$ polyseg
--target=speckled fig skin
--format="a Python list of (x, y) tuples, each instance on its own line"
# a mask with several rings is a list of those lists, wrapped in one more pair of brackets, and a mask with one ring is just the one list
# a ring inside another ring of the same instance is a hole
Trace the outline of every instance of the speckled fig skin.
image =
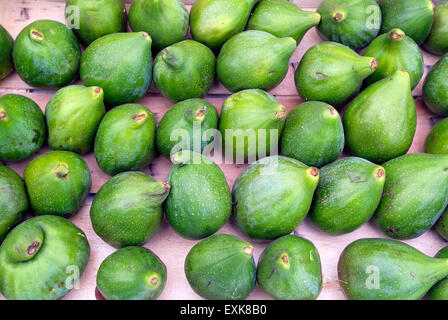
[(407, 153), (412, 143), (416, 129), (416, 106), (411, 92), (409, 74), (405, 71), (396, 71), (395, 73), (373, 84), (359, 94), (350, 104), (344, 113), (343, 120), (347, 149), (354, 155), (379, 164)]
[[(215, 140), (211, 134), (209, 138), (204, 139), (204, 134), (210, 130), (217, 129), (219, 120), (218, 112), (214, 106), (205, 100), (199, 99), (190, 99), (178, 103), (171, 107), (164, 115), (159, 123), (157, 130), (156, 138), (158, 150), (166, 157), (170, 158), (171, 154), (183, 150), (193, 150), (197, 152), (202, 151)], [(188, 134), (186, 138), (188, 145), (182, 143), (184, 138), (176, 135), (177, 130), (181, 131), (185, 130)], [(195, 126), (200, 127), (199, 133), (194, 132)], [(175, 135), (175, 140), (171, 140), (171, 135)]]
[(67, 0), (65, 13), (67, 25), (72, 26), (75, 22), (73, 15), (77, 14), (72, 8), (77, 8), (79, 15), (79, 28), (73, 28), (73, 30), (84, 45), (88, 46), (95, 40), (105, 35), (113, 33), (126, 32), (127, 23), (125, 6), (122, 0)]
[(437, 232), (444, 240), (448, 241), (448, 209), (447, 207), (439, 219), (434, 226), (434, 228)]
[(355, 50), (361, 49), (368, 45), (378, 34), (380, 29), (382, 16), (380, 8), (375, 0), (324, 0), (316, 11), (323, 17), (317, 29), (322, 37), (327, 40), (337, 42), (347, 46)]
[(448, 2), (440, 2), (435, 5), (434, 14), (434, 19), (431, 31), (429, 35), (426, 39), (423, 45), (426, 50), (434, 54), (442, 55), (448, 52)]
[(198, 42), (191, 40), (186, 40), (168, 47), (162, 50), (155, 59), (153, 76), (155, 85), (162, 94), (169, 99), (175, 101), (182, 101), (187, 99), (204, 97), (212, 86), (214, 82), (215, 78), (216, 58), (212, 51), (204, 45)]
[(20, 161), (28, 158), (39, 150), (45, 141), (46, 137), (46, 128), (44, 116), (38, 105), (30, 99), (24, 96), (13, 94), (6, 94), (0, 98), (0, 160), (7, 161)]
[(53, 151), (42, 155), (32, 160), (26, 167), (24, 173), (24, 178), (32, 210), (35, 215), (56, 215), (65, 217), (69, 217), (73, 215), (80, 209), (89, 193), (92, 182), (91, 175), (88, 166), (81, 157), (74, 153), (66, 151)]
[(129, 246), (142, 245), (155, 235), (161, 224), (163, 215), (162, 204), (168, 195), (171, 186), (167, 183), (155, 181), (152, 177), (141, 172), (125, 172), (117, 175), (112, 178), (102, 186), (96, 195), (91, 206), (90, 215), (93, 229), (103, 240), (112, 246), (117, 248)]
[(428, 135), (425, 141), (425, 145), (424, 145), (426, 153), (435, 154), (448, 154), (448, 118), (445, 118), (437, 123), (432, 129)]
[(48, 103), (45, 110), (45, 117), (47, 122), (48, 132), (48, 145), (54, 150), (60, 150), (71, 151), (80, 154), (84, 154), (90, 151), (93, 147), (93, 143), (97, 129), (105, 112), (105, 107), (103, 101), (104, 93), (100, 87), (88, 87), (73, 85), (59, 90), (55, 93)]
[(415, 238), (421, 235), (434, 225), (441, 215), (448, 204), (448, 155), (416, 154), (408, 154), (384, 163), (383, 166), (387, 173), (382, 198), (374, 216), (375, 221), (384, 233), (390, 237), (398, 239), (408, 239)]
[(364, 159), (352, 157), (346, 157), (330, 164), (320, 169), (320, 179), (314, 195), (313, 203), (309, 213), (311, 219), (318, 228), (325, 232), (336, 235), (349, 233), (355, 230), (368, 221), (374, 213), (381, 199), (384, 185), (386, 177), (386, 173), (383, 167), (376, 165)]
[(319, 178), (319, 170), (314, 167), (309, 167), (296, 160), (282, 156), (272, 156), (261, 159), (250, 165), (238, 177), (233, 188), (234, 219), (240, 230), (251, 238), (262, 239), (274, 239), (288, 234), (295, 230), (300, 223), (304, 220), (310, 208), (314, 192), (317, 186)]
[(197, 294), (206, 299), (213, 300), (245, 300), (255, 288), (256, 280), (256, 267), (253, 255), (253, 246), (246, 242), (235, 236), (224, 234), (217, 234), (201, 241), (192, 248), (186, 257), (184, 266), (185, 274), (190, 285)]
[(62, 298), (76, 285), (88, 262), (90, 253), (90, 247), (84, 232), (69, 221), (61, 217), (47, 215), (33, 218), (22, 223), (10, 232), (0, 247), (0, 291), (9, 300), (54, 300)]
[(446, 54), (434, 65), (426, 77), (425, 81), (423, 85), (423, 99), (426, 106), (430, 111), (436, 114), (444, 117), (448, 116), (448, 54)]
[(259, 260), (257, 268), (257, 280), (260, 287), (273, 298), (281, 300), (313, 300), (317, 298), (322, 288), (322, 274), (320, 258), (319, 254), (315, 246), (308, 240), (292, 235), (287, 235), (272, 242), (263, 252)]
[(115, 106), (127, 103), (133, 103), (143, 97), (149, 88), (152, 81), (151, 38), (146, 32), (137, 32), (133, 33), (121, 33), (109, 34), (94, 41), (86, 50), (81, 58), (80, 74), (82, 82), (87, 86), (96, 86), (101, 87), (104, 91), (104, 100), (107, 105)]
[(354, 300), (420, 300), (434, 284), (448, 275), (448, 259), (433, 258), (402, 242), (389, 239), (360, 239), (347, 246), (341, 254), (338, 265), (339, 282), (347, 298)]
[(181, 0), (137, 0), (132, 3), (129, 12), (129, 24), (134, 32), (143, 31), (151, 35), (153, 42), (152, 49), (157, 52), (173, 44), (184, 40), (187, 34), (189, 23), (189, 18), (188, 11), (184, 4)]
[(300, 161), (310, 166), (320, 167), (336, 160), (342, 153), (344, 146), (344, 131), (340, 115), (334, 107), (322, 102), (306, 102), (293, 109), (288, 115), (282, 135), (281, 140), (281, 146), (282, 154)]
[(233, 92), (237, 92), (246, 89), (253, 89), (257, 88), (269, 91), (277, 86), (286, 76), (289, 66), (289, 61), (296, 48), (296, 42), (292, 37), (278, 38), (264, 31), (253, 30), (249, 30), (236, 35), (227, 41), (223, 46), (219, 54), (217, 61), (217, 74), (219, 79), (227, 89)]
[(199, 0), (194, 2), (190, 12), (190, 22), (191, 32), (195, 40), (204, 44), (214, 51), (218, 51), (223, 44), (234, 35), (243, 31), (246, 25), (253, 7), (258, 0)]
[(101, 122), (96, 135), (94, 149), (97, 162), (99, 166), (103, 171), (112, 176), (119, 173), (127, 171), (137, 171), (143, 169), (150, 164), (155, 154), (155, 134), (156, 122), (154, 114), (145, 106), (138, 104), (126, 104), (115, 108), (108, 112)]
[(6, 29), (0, 24), (0, 80), (6, 77), (12, 72), (13, 68), (13, 60), (12, 56), (14, 41), (13, 39)]
[(0, 242), (4, 239), (8, 232), (24, 218), (29, 206), (29, 202), (23, 179), (15, 172), (6, 166), (0, 165)]
[(357, 94), (362, 85), (362, 81), (374, 72), (377, 67), (377, 62), (374, 58), (361, 56), (351, 49), (341, 44), (334, 42), (322, 42), (313, 46), (305, 53), (298, 66), (295, 73), (295, 82), (299, 95), (307, 101), (319, 101), (327, 103), (333, 106), (338, 107), (344, 104)]
[(13, 52), (15, 69), (24, 82), (32, 86), (48, 88), (65, 86), (77, 77), (81, 53), (80, 47), (75, 34), (62, 23), (50, 20), (38, 20), (31, 23), (20, 32), (15, 41)]
[(301, 9), (296, 5), (286, 0), (261, 0), (256, 6), (250, 18), (247, 26), (247, 30), (258, 30), (268, 32), (280, 38), (287, 37), (291, 37), (295, 39), (297, 44), (298, 45), (307, 31), (318, 24), (319, 24), (321, 18), (319, 14), (313, 11), (305, 11)]
[[(448, 300), (448, 278), (445, 278), (434, 285), (428, 293), (427, 298), (431, 300)], [(444, 259), (448, 259), (448, 246), (443, 248), (436, 254), (435, 258)]]
[(414, 39), (414, 40), (418, 45), (422, 44), (429, 34), (433, 23), (433, 14), (434, 4), (429, 0), (379, 0), (379, 4), (383, 15), (382, 23), (380, 32), (381, 34), (389, 32), (392, 28), (398, 28), (404, 31), (406, 35)]
[(156, 299), (162, 292), (166, 284), (167, 274), (166, 265), (151, 251), (143, 247), (137, 247), (133, 246), (120, 249), (108, 256), (100, 265), (97, 275), (97, 286), (103, 296), (108, 300), (149, 300)]

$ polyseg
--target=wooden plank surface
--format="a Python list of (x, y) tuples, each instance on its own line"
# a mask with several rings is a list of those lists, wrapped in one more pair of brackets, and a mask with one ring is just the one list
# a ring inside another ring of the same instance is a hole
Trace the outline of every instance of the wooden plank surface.
[[(336, 265), (340, 254), (346, 245), (357, 239), (367, 237), (385, 237), (371, 221), (354, 232), (343, 236), (331, 236), (319, 231), (307, 218), (297, 229), (295, 233), (312, 241), (319, 250), (322, 262), (324, 281), (323, 291), (318, 299), (344, 299), (338, 283)], [(146, 246), (155, 252), (166, 263), (168, 270), (168, 278), (167, 285), (160, 299), (200, 299), (189, 286), (183, 271), (183, 263), (188, 252), (197, 241), (187, 240), (177, 235), (165, 220), (160, 231)], [(94, 155), (90, 153), (84, 157), (91, 170), (93, 181), (91, 196), (80, 211), (71, 221), (85, 231), (92, 249), (89, 263), (80, 283), (79, 289), (75, 289), (64, 298), (66, 299), (95, 299), (95, 282), (97, 269), (104, 258), (116, 250), (103, 241), (93, 232), (89, 216), (90, 207), (93, 196), (110, 177), (101, 171), (97, 166)], [(23, 27), (38, 19), (52, 19), (64, 22), (64, 0), (0, 0), (0, 22), (15, 37)], [(281, 85), (271, 91), (289, 111), (303, 101), (297, 94), (293, 79), (294, 69), (307, 49), (321, 40), (314, 27), (302, 41), (291, 59), (289, 73)], [(22, 94), (31, 98), (44, 110), (54, 90), (33, 89), (23, 82), (15, 73), (0, 82), (0, 95), (11, 93)], [(410, 153), (423, 152), (423, 143), (431, 128), (440, 118), (430, 113), (424, 106), (421, 99), (421, 81), (413, 93), (416, 99), (418, 117), (417, 132)], [(430, 230), (421, 237), (406, 242), (432, 256), (446, 244), (434, 231)], [(140, 102), (151, 110), (159, 122), (163, 114), (174, 104), (158, 94), (153, 86), (149, 93)], [(145, 171), (158, 180), (164, 180), (170, 168), (170, 161), (159, 155)], [(237, 235), (254, 244), (256, 261), (269, 242), (255, 242), (242, 234), (232, 222), (228, 222), (219, 232)], [(229, 92), (217, 82), (206, 99), (219, 109)], [(231, 188), (238, 174), (247, 166), (222, 164), (220, 166), (224, 172)], [(297, 4), (308, 11), (319, 6), (320, 0), (293, 0)], [(437, 60), (436, 56), (424, 52), (425, 66), (425, 74)], [(248, 299), (268, 299), (270, 298), (257, 287)], [(28, 161), (7, 164), (21, 175)], [(32, 158), (49, 151), (47, 146)], [(185, 2), (189, 7), (195, 0), (186, 0)], [(127, 0), (127, 6), (133, 1)]]

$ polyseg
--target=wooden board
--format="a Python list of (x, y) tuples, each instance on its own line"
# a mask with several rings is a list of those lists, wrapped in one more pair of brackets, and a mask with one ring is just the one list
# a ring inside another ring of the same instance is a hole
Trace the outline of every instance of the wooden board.
[[(343, 248), (356, 239), (368, 237), (385, 237), (371, 221), (354, 232), (344, 236), (331, 236), (321, 232), (307, 219), (297, 229), (294, 233), (312, 241), (319, 250), (322, 262), (324, 281), (323, 289), (319, 299), (345, 299), (338, 283), (336, 264)], [(165, 221), (160, 231), (146, 246), (155, 252), (166, 263), (168, 270), (168, 278), (167, 285), (160, 299), (200, 299), (189, 286), (183, 271), (184, 260), (188, 252), (197, 241), (187, 240), (177, 235)], [(84, 230), (91, 245), (91, 255), (89, 263), (80, 283), (79, 289), (74, 289), (64, 299), (95, 299), (95, 286), (96, 273), (101, 261), (115, 250), (99, 238), (92, 230), (89, 215), (90, 206), (94, 195), (98, 190), (110, 177), (101, 171), (97, 166), (94, 155), (90, 153), (84, 157), (92, 173), (93, 183), (89, 199), (80, 211), (71, 221)], [(15, 38), (23, 27), (38, 19), (52, 19), (64, 22), (64, 0), (9, 0), (0, 2), (0, 22)], [(297, 94), (293, 79), (294, 70), (306, 50), (321, 40), (314, 28), (308, 32), (291, 59), (289, 73), (281, 85), (271, 91), (289, 111), (303, 101)], [(11, 93), (22, 94), (32, 99), (44, 110), (55, 90), (34, 89), (25, 84), (15, 73), (0, 82), (0, 95)], [(431, 128), (440, 118), (430, 113), (424, 106), (421, 99), (422, 80), (413, 93), (415, 98), (418, 116), (417, 132), (410, 153), (423, 152), (424, 141)], [(434, 231), (430, 230), (421, 237), (406, 242), (432, 256), (446, 244)], [(151, 110), (159, 122), (163, 114), (174, 104), (158, 94), (153, 86), (150, 91), (140, 102)], [(159, 155), (145, 172), (160, 180), (165, 179), (170, 167), (170, 161)], [(242, 234), (230, 221), (218, 232), (237, 235), (254, 244), (256, 261), (269, 242), (255, 242)], [(206, 100), (213, 104), (220, 110), (223, 102), (229, 93), (221, 84), (216, 83)], [(231, 188), (239, 173), (247, 166), (223, 164), (220, 166), (224, 172)], [(294, 0), (295, 3), (308, 10), (315, 10), (321, 0)], [(424, 52), (425, 66), (425, 74), (437, 60), (436, 56)], [(257, 287), (248, 299), (268, 299), (270, 298)], [(28, 161), (7, 164), (21, 175)], [(47, 146), (32, 158), (49, 151)], [(186, 0), (189, 9), (194, 0)], [(127, 0), (127, 6), (133, 1)]]

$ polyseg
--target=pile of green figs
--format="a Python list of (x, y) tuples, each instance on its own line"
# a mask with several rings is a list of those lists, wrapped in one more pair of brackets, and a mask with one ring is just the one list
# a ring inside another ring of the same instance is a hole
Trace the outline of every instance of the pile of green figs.
[[(448, 83), (448, 1), (435, 5), (429, 0), (322, 0), (316, 11), (301, 10), (292, 0), (196, 0), (190, 9), (180, 0), (134, 0), (127, 11), (123, 0), (66, 0), (66, 24), (51, 20), (37, 20), (24, 27), (14, 40), (0, 24), (0, 80), (14, 71), (31, 87), (54, 91), (47, 104), (40, 106), (24, 95), (4, 93), (0, 98), (0, 292), (8, 299), (58, 299), (64, 297), (78, 282), (89, 260), (90, 248), (85, 233), (69, 220), (85, 205), (92, 188), (92, 169), (101, 170), (111, 178), (91, 197), (90, 218), (94, 233), (117, 250), (105, 259), (97, 271), (97, 290), (108, 300), (155, 299), (163, 292), (167, 279), (167, 266), (154, 252), (143, 247), (158, 232), (165, 219), (178, 235), (196, 242), (184, 260), (185, 275), (192, 289), (204, 299), (234, 300), (247, 298), (257, 285), (271, 297), (284, 300), (317, 299), (322, 289), (323, 279), (320, 255), (313, 243), (293, 233), (307, 217), (315, 228), (335, 237), (353, 232), (372, 219), (384, 238), (362, 238), (349, 244), (340, 255), (338, 266), (339, 283), (348, 299), (427, 299), (448, 300), (448, 246), (433, 258), (400, 241), (419, 237), (432, 228), (448, 242), (448, 117)], [(416, 104), (412, 92), (422, 82), (423, 100), (435, 123), (424, 144), (424, 153), (409, 153), (417, 128)], [(303, 103), (296, 107), (268, 92), (282, 83), (289, 71)], [(172, 106), (156, 113), (140, 103), (153, 82), (157, 93), (170, 100)], [(298, 63), (290, 63), (306, 33), (314, 27), (323, 40), (306, 50)], [(159, 155), (172, 162), (165, 181), (158, 181), (146, 173)], [(220, 104), (203, 100), (218, 81), (230, 92)], [(424, 64), (421, 48), (440, 58), (423, 81)], [(240, 173), (230, 189), (228, 182), (236, 176), (226, 177), (219, 165), (226, 159)], [(243, 238), (218, 232), (231, 219)], [(271, 241), (255, 263), (253, 241)], [(27, 160), (22, 177), (7, 165)], [(89, 168), (83, 156), (92, 152), (99, 168)]]

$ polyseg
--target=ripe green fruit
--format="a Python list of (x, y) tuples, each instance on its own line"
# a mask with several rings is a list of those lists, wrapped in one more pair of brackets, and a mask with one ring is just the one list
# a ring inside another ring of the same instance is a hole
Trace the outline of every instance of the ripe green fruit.
[(81, 79), (86, 86), (96, 86), (101, 87), (104, 91), (104, 101), (108, 104), (114, 106), (128, 103), (132, 103), (143, 97), (149, 88), (152, 78), (151, 45), (152, 41), (149, 35), (143, 32), (138, 32), (134, 33), (117, 33), (104, 36), (96, 40), (87, 48), (82, 57), (80, 71)]
[(417, 44), (409, 37), (404, 34), (404, 32), (399, 29), (392, 29), (391, 31), (376, 38), (369, 46), (364, 53), (365, 56), (374, 57), (378, 62), (378, 66), (374, 73), (364, 80), (364, 86), (368, 86), (375, 82), (393, 74), (395, 71), (404, 70), (408, 72), (411, 80), (411, 89), (415, 88), (419, 82), (424, 72), (424, 65), (423, 56)]
[(388, 33), (391, 29), (398, 28), (404, 31), (406, 35), (414, 39), (415, 42), (420, 45), (426, 39), (430, 32), (433, 22), (433, 12), (434, 4), (429, 0), (379, 0), (379, 4), (383, 15), (382, 23), (380, 33)]
[(54, 300), (62, 298), (72, 289), (81, 276), (89, 260), (90, 248), (84, 232), (69, 221), (61, 217), (53, 216), (39, 216), (23, 222), (10, 232), (0, 247), (0, 292), (9, 300)]
[(382, 16), (380, 8), (375, 0), (324, 0), (316, 10), (322, 17), (318, 30), (322, 37), (327, 40), (337, 42), (347, 46), (355, 50), (363, 48), (369, 44), (377, 35), (380, 29)]
[(0, 160), (7, 161), (20, 161), (28, 158), (41, 148), (46, 138), (46, 127), (43, 113), (37, 104), (30, 99), (24, 96), (12, 94), (6, 94), (0, 98)]
[(0, 241), (2, 241), (11, 229), (16, 225), (24, 218), (29, 207), (29, 203), (23, 179), (15, 172), (6, 166), (0, 165)]
[(314, 167), (309, 167), (296, 160), (282, 156), (274, 156), (264, 158), (252, 164), (238, 176), (233, 188), (234, 217), (237, 225), (243, 232), (252, 238), (263, 239), (274, 239), (293, 232), (304, 219), (310, 208), (313, 195), (319, 180), (319, 170)]
[(377, 63), (376, 59), (369, 57), (359, 56), (356, 52), (341, 44), (333, 42), (321, 42), (308, 50), (303, 57), (295, 73), (295, 82), (297, 90), (301, 97), (308, 101), (318, 101), (325, 102), (334, 106), (341, 106), (357, 94), (364, 79), (373, 73), (377, 67)]
[(264, 291), (275, 299), (284, 300), (312, 300), (317, 298), (322, 288), (322, 275), (320, 257), (316, 247), (308, 240), (293, 235), (289, 235), (280, 238), (271, 243), (263, 252), (259, 260), (257, 271), (257, 278), (259, 285)]
[(409, 149), (413, 140), (416, 128), (416, 106), (411, 91), (409, 74), (404, 71), (396, 71), (395, 73), (375, 83), (366, 89), (352, 101), (344, 113), (343, 120), (347, 148), (353, 155), (364, 158), (376, 163), (381, 163), (405, 154)]
[(61, 23), (50, 20), (37, 20), (26, 27), (20, 32), (16, 39), (13, 52), (15, 69), (24, 82), (32, 86), (48, 88), (55, 87), (62, 87), (68, 84), (78, 75), (78, 71), (81, 54), (79, 43), (74, 33)]
[(219, 167), (209, 159), (200, 154), (189, 151), (183, 151), (172, 155), (173, 165), (168, 175), (167, 181), (170, 183), (171, 189), (164, 206), (168, 221), (173, 228), (181, 235), (187, 238), (200, 239), (204, 238), (218, 231), (226, 222), (229, 218), (232, 210), (232, 199), (229, 187), (223, 173)]
[(416, 300), (422, 298), (425, 294), (435, 283), (448, 275), (448, 259), (432, 258), (412, 247), (399, 241), (387, 239), (360, 239), (346, 247), (340, 257), (338, 265), (339, 281), (345, 294), (349, 299), (360, 300)]
[(220, 51), (217, 62), (217, 70), (218, 78), (228, 90), (235, 92), (246, 89), (252, 89), (257, 88), (266, 90), (270, 90), (277, 86), (286, 76), (289, 66), (289, 61), (296, 48), (296, 42), (292, 37), (278, 38), (264, 31), (253, 30), (249, 30), (236, 35), (226, 42)]
[(428, 109), (432, 112), (438, 115), (443, 116), (448, 116), (448, 54), (445, 55), (436, 63), (428, 74), (423, 85), (423, 96), (424, 102)]
[(325, 103), (319, 102), (306, 102), (293, 109), (288, 115), (281, 139), (281, 146), (282, 154), (300, 161), (310, 166), (320, 167), (337, 159), (343, 151), (344, 145), (344, 131), (341, 119), (338, 112), (331, 106)]
[(99, 166), (103, 171), (112, 176), (119, 173), (127, 171), (136, 171), (141, 170), (150, 164), (155, 154), (155, 132), (156, 124), (155, 117), (151, 111), (143, 105), (135, 104), (127, 104), (114, 108), (105, 115), (100, 124), (95, 139), (94, 150), (96, 159)]
[(386, 235), (399, 239), (408, 239), (420, 236), (435, 224), (448, 204), (448, 155), (416, 154), (408, 154), (387, 162), (383, 166), (387, 174), (383, 196), (374, 216), (375, 221)]
[(425, 49), (429, 51), (434, 54), (442, 55), (448, 52), (448, 2), (440, 2), (435, 5), (434, 14), (434, 19), (431, 31), (429, 35), (426, 39), (423, 45)]
[(156, 136), (157, 146), (159, 151), (168, 158), (173, 154), (183, 150), (191, 150), (201, 153), (208, 145), (212, 145), (214, 138), (213, 134), (218, 125), (219, 118), (218, 113), (215, 107), (207, 101), (200, 99), (190, 99), (178, 103), (173, 106), (165, 113), (158, 126)]
[(81, 157), (74, 153), (66, 151), (53, 151), (42, 155), (31, 161), (26, 167), (24, 173), (24, 178), (28, 193), (32, 210), (37, 215), (55, 215), (69, 217), (73, 215), (80, 209), (84, 202), (90, 191), (92, 182), (90, 172), (88, 166)]
[(97, 286), (103, 296), (109, 300), (149, 300), (156, 299), (161, 293), (165, 286), (167, 274), (165, 264), (151, 251), (142, 247), (126, 247), (118, 250), (106, 258), (100, 265), (97, 275)]
[(105, 107), (103, 101), (104, 94), (102, 89), (98, 87), (87, 87), (75, 85), (58, 90), (48, 103), (46, 107), (45, 113), (48, 129), (48, 144), (54, 150), (62, 150), (71, 151), (80, 154), (84, 154), (88, 152), (92, 149), (95, 135), (100, 122), (105, 112)]
[(88, 46), (95, 40), (105, 35), (113, 33), (126, 32), (127, 25), (126, 16), (126, 10), (122, 0), (67, 0), (66, 5), (65, 14), (67, 25), (73, 27), (73, 30), (84, 45)]
[(189, 22), (189, 18), (187, 9), (181, 0), (166, 0), (162, 1), (156, 0), (137, 0), (132, 3), (129, 12), (129, 24), (134, 32), (144, 31), (150, 35), (153, 41), (153, 50), (157, 52), (173, 44), (184, 40), (187, 34)]
[(190, 12), (190, 22), (191, 32), (195, 40), (202, 43), (211, 49), (216, 51), (229, 39), (234, 35), (243, 31), (246, 25), (252, 9), (258, 0), (196, 0), (193, 5)]
[(314, 196), (313, 203), (310, 210), (310, 217), (317, 227), (325, 232), (337, 235), (351, 232), (358, 228), (365, 223), (371, 218), (380, 202), (386, 177), (386, 171), (381, 167), (361, 158), (347, 157), (330, 164), (320, 169), (320, 179)]
[(12, 37), (4, 27), (0, 25), (0, 80), (4, 78), (10, 74), (13, 69), (13, 60), (12, 56), (14, 41)]
[(254, 290), (256, 282), (256, 268), (253, 256), (253, 246), (250, 244), (234, 236), (223, 234), (218, 234), (201, 241), (194, 246), (187, 255), (185, 262), (185, 274), (190, 285), (197, 294), (206, 299), (215, 300), (242, 300), (248, 297), (250, 293)]
[[(427, 296), (431, 300), (448, 300), (448, 278), (445, 278), (432, 287)], [(435, 257), (435, 258), (446, 259), (448, 258), (448, 246), (443, 248), (439, 251)]]
[(141, 172), (124, 172), (113, 177), (101, 187), (95, 197), (91, 207), (90, 213), (93, 229), (104, 241), (117, 248), (122, 247), (140, 245), (144, 244), (156, 233), (160, 226), (163, 214), (162, 205), (168, 194), (170, 188), (169, 184), (155, 181), (153, 178)]
[(249, 89), (237, 93), (227, 98), (222, 107), (221, 116), (219, 127), (223, 140), (226, 156), (230, 159), (236, 158), (236, 162), (243, 162), (247, 159), (253, 159), (267, 155), (276, 153), (279, 139), (282, 133), (286, 115), (286, 108), (282, 105), (272, 96), (263, 90), (257, 89)]
[(434, 226), (435, 229), (438, 233), (444, 240), (448, 241), (448, 209), (447, 207)]
[(448, 118), (447, 118), (440, 121), (436, 124), (428, 135), (425, 141), (425, 152), (433, 154), (448, 154)]
[(297, 44), (298, 45), (308, 30), (319, 24), (321, 18), (319, 14), (313, 11), (305, 11), (301, 9), (296, 5), (286, 0), (262, 0), (255, 8), (249, 20), (247, 27), (248, 30), (258, 30), (268, 32), (279, 38), (287, 37), (291, 37), (295, 39)]
[(181, 101), (192, 98), (205, 97), (213, 84), (215, 79), (216, 58), (212, 51), (204, 45), (198, 42), (191, 40), (185, 40), (164, 49), (155, 58), (153, 75), (155, 84), (158, 90), (166, 97), (174, 101)]

